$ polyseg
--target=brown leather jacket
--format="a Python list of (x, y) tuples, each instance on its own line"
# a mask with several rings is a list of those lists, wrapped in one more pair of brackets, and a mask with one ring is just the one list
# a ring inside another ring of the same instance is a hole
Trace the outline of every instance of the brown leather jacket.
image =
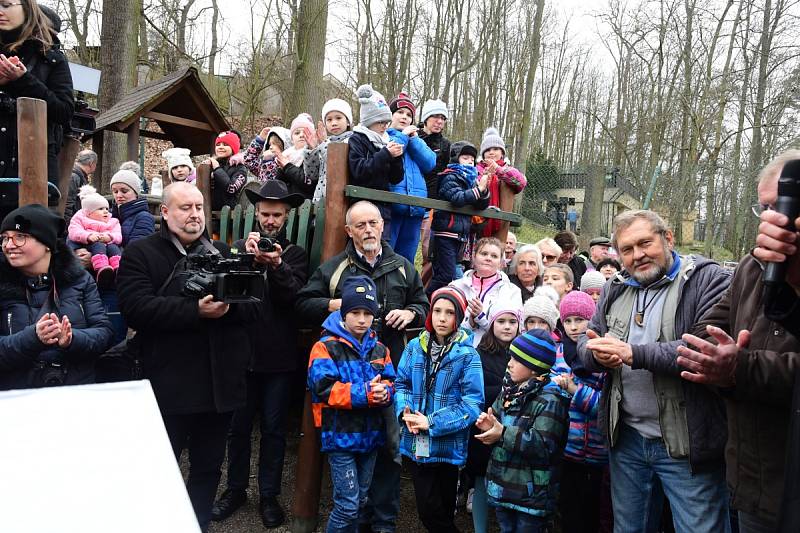
[(734, 338), (742, 329), (751, 331), (750, 347), (739, 353), (735, 377), (737, 385), (721, 392), (726, 399), (728, 422), (728, 440), (726, 448), (727, 476), (733, 498), (733, 507), (777, 523), (783, 488), (786, 451), (795, 370), (800, 362), (800, 341), (780, 324), (764, 317), (762, 274), (763, 267), (753, 256), (746, 256), (738, 266), (729, 290), (695, 328), (695, 335), (706, 337), (706, 325), (714, 325), (723, 329)]

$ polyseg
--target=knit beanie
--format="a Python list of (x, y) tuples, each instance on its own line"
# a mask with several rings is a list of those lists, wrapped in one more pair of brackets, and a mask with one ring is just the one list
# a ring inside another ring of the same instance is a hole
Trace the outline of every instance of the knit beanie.
[(109, 206), (108, 200), (104, 197), (96, 192), (96, 189), (92, 186), (87, 184), (82, 186), (79, 190), (78, 195), (81, 201), (81, 208), (86, 213), (90, 213), (103, 207), (108, 208)]
[(594, 301), (590, 295), (584, 292), (578, 291), (571, 291), (562, 298), (560, 305), (560, 315), (563, 320), (570, 317), (576, 317), (583, 318), (590, 321), (595, 311), (595, 305)]
[(221, 143), (226, 145), (231, 148), (233, 155), (237, 154), (240, 149), (240, 141), (238, 136), (235, 132), (231, 131), (226, 131), (218, 134), (218, 135), (215, 141), (215, 145)]
[(167, 162), (168, 171), (171, 173), (172, 169), (177, 166), (187, 166), (194, 171), (195, 167), (190, 156), (191, 153), (189, 149), (183, 148), (171, 148), (162, 152), (162, 156)]
[(416, 113), (416, 108), (408, 95), (404, 92), (400, 92), (390, 103), (389, 106), (392, 113), (396, 112), (401, 108), (405, 108), (411, 111), (412, 116), (411, 119), (413, 123)]
[(277, 127), (271, 127), (266, 140), (265, 141), (265, 149), (269, 149), (269, 141), (270, 137), (275, 136), (281, 141), (282, 145), (282, 150), (284, 150), (291, 146), (291, 134), (289, 130), (285, 128), (276, 126)]
[(558, 309), (551, 298), (542, 293), (537, 289), (533, 296), (524, 303), (522, 315), (522, 324), (524, 325), (528, 318), (535, 317), (544, 320), (550, 326), (551, 331), (555, 330), (559, 317)]
[(136, 173), (130, 170), (118, 170), (112, 177), (110, 183), (110, 187), (117, 183), (124, 184), (133, 190), (138, 196), (141, 192), (141, 179)]
[(59, 236), (63, 235), (65, 230), (65, 222), (63, 218), (54, 212), (39, 204), (30, 204), (18, 208), (12, 211), (4, 218), (0, 227), (0, 232), (13, 231), (29, 234), (50, 249), (54, 251)]
[(500, 148), (505, 156), (506, 146), (496, 127), (489, 127), (484, 133), (480, 148), (480, 154), (482, 158), (485, 152), (491, 148)]
[(431, 116), (436, 115), (443, 115), (446, 119), (449, 118), (449, 112), (446, 103), (438, 98), (433, 100), (428, 100), (423, 104), (420, 119), (424, 126), (425, 121)]
[(290, 128), (290, 136), (298, 129), (307, 129), (315, 132), (315, 127), (313, 122), (313, 118), (307, 113), (300, 113), (292, 122)]
[(432, 322), (432, 310), (436, 301), (442, 298), (446, 299), (454, 304), (455, 310), (455, 325), (457, 329), (464, 319), (467, 307), (467, 299), (463, 292), (455, 287), (449, 286), (445, 286), (435, 291), (431, 296), (431, 310), (426, 318), (425, 327), (428, 332), (434, 333)]
[(353, 126), (353, 116), (352, 109), (349, 103), (342, 99), (334, 98), (324, 103), (322, 110), (322, 117), (323, 123), (328, 114), (333, 111), (337, 111), (343, 114), (347, 118), (349, 126)]
[(378, 312), (377, 294), (376, 287), (372, 279), (363, 275), (347, 277), (343, 282), (341, 296), (342, 302), (340, 310), (343, 319), (348, 312), (359, 309), (363, 309), (368, 311), (375, 317)]
[(379, 122), (391, 122), (392, 114), (382, 94), (373, 89), (370, 84), (359, 86), (357, 93), (360, 105), (360, 123), (367, 128), (372, 125)]
[(518, 321), (521, 321), (522, 310), (517, 306), (510, 302), (497, 302), (495, 305), (489, 318), (490, 324), (493, 324), (501, 315), (510, 314), (516, 317)]
[(585, 272), (581, 278), (580, 291), (587, 292), (585, 291), (595, 289), (600, 290), (605, 286), (607, 280), (603, 274), (598, 271)]
[(549, 333), (540, 329), (534, 329), (521, 334), (512, 341), (510, 349), (510, 353), (511, 357), (528, 368), (540, 374), (547, 373), (556, 361), (556, 345)]
[(457, 141), (451, 145), (449, 155), (451, 164), (458, 164), (460, 155), (471, 155), (475, 158), (477, 158), (477, 150), (474, 145), (467, 141)]

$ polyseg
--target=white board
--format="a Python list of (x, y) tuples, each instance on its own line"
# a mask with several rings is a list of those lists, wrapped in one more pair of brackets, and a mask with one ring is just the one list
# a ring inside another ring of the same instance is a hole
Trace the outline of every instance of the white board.
[(133, 382), (0, 392), (0, 531), (18, 533), (58, 532), (63, 533), (198, 533), (199, 528), (149, 382)]

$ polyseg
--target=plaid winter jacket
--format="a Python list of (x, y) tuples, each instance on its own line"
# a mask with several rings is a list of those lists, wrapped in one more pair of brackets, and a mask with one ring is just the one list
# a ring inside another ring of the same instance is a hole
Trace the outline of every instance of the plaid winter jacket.
[[(378, 341), (374, 332), (370, 329), (360, 343), (344, 329), (340, 312), (336, 310), (323, 324), (323, 336), (313, 347), (310, 356), (307, 382), (311, 392), (315, 425), (321, 428), (321, 451), (369, 452), (384, 444), (386, 436), (382, 409), (390, 404), (395, 373), (386, 347)], [(389, 387), (390, 397), (389, 404), (380, 404), (374, 401), (369, 382), (380, 373), (382, 382)]]
[(482, 369), (479, 355), (472, 345), (472, 333), (462, 328), (456, 333), (456, 337), (441, 357), (438, 367), (434, 368), (429, 353), (430, 333), (425, 331), (408, 344), (401, 358), (396, 382), (395, 411), (400, 419), (404, 409), (407, 405), (412, 412), (418, 410), (427, 416), (431, 428), (427, 431), (430, 441), (429, 457), (416, 457), (415, 436), (409, 432), (401, 420), (402, 432), (400, 446), (400, 453), (419, 463), (448, 463), (462, 466), (466, 461), (469, 430), (477, 419), (484, 399)]
[(512, 509), (541, 517), (549, 517), (554, 513), (557, 503), (561, 461), (568, 434), (570, 396), (559, 389), (547, 386), (549, 379), (543, 382), (538, 382), (524, 395), (514, 400), (506, 409), (503, 405), (503, 392), (499, 395), (492, 408), (504, 427), (502, 437), (494, 446), (487, 472), (487, 492), (490, 505)]

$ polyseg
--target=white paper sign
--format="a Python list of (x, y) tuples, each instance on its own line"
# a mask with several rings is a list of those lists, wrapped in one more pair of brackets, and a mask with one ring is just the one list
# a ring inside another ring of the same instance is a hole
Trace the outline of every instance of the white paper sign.
[(176, 463), (149, 381), (0, 392), (0, 531), (18, 533), (58, 532), (63, 533), (198, 533), (199, 529), (179, 468)]

